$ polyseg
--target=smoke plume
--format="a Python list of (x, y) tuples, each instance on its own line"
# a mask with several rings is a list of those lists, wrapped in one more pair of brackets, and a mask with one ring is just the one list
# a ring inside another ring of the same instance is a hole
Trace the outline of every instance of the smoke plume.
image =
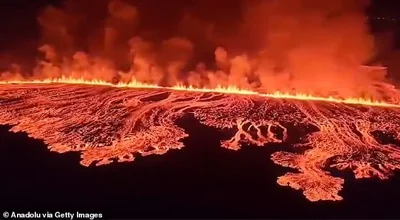
[[(134, 80), (162, 85), (188, 84), (200, 87), (209, 87), (234, 85), (244, 89), (251, 89), (266, 92), (298, 92), (322, 95), (359, 96), (381, 96), (377, 85), (385, 81), (385, 71), (368, 68), (361, 68), (374, 54), (374, 38), (369, 32), (365, 10), (370, 1), (358, 0), (290, 0), (220, 1), (192, 0), (181, 4), (170, 2), (163, 4), (158, 1), (130, 0), (65, 0), (61, 6), (48, 6), (43, 9), (37, 19), (41, 28), (42, 37), (39, 49), (43, 58), (30, 76), (34, 78), (47, 78), (67, 76), (128, 82)], [(3, 78), (12, 77), (16, 74), (3, 74)]]

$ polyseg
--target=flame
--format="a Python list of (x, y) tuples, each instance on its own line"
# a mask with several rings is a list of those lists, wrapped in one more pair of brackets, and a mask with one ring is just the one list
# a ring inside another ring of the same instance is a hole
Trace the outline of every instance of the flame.
[(162, 88), (171, 90), (195, 92), (220, 93), (243, 95), (252, 95), (271, 98), (282, 99), (290, 99), (310, 101), (317, 101), (359, 105), (373, 106), (388, 107), (395, 107), (399, 109), (400, 105), (370, 99), (360, 98), (348, 98), (342, 99), (331, 96), (327, 97), (314, 96), (309, 94), (299, 93), (292, 94), (288, 93), (284, 93), (277, 91), (273, 93), (261, 93), (254, 91), (242, 89), (232, 85), (225, 87), (220, 85), (214, 88), (197, 88), (193, 86), (178, 85), (170, 87), (164, 87), (152, 84), (144, 83), (134, 80), (127, 83), (121, 82), (115, 84), (103, 80), (95, 79), (89, 80), (82, 78), (75, 78), (63, 76), (58, 78), (39, 80), (20, 80), (0, 81), (0, 85), (3, 84), (47, 84), (54, 83), (88, 85), (96, 85), (123, 88), (147, 88), (151, 89)]

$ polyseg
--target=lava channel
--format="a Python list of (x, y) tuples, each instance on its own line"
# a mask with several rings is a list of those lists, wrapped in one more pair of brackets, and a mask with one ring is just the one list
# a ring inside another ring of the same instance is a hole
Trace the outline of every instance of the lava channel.
[[(0, 86), (0, 124), (12, 125), (11, 131), (15, 132), (24, 131), (34, 138), (43, 140), (50, 150), (62, 153), (72, 151), (80, 152), (82, 165), (105, 165), (115, 161), (121, 162), (132, 161), (139, 155), (163, 154), (170, 150), (184, 147), (181, 141), (188, 134), (174, 122), (190, 112), (204, 125), (221, 129), (233, 129), (237, 132), (228, 140), (221, 141), (221, 146), (228, 149), (237, 150), (247, 144), (262, 146), (272, 143), (283, 143), (295, 148), (307, 149), (299, 153), (280, 151), (272, 154), (271, 159), (277, 164), (294, 170), (278, 178), (277, 183), (303, 191), (304, 196), (310, 201), (329, 200), (343, 200), (339, 193), (345, 181), (341, 178), (332, 176), (328, 170), (334, 168), (341, 170), (348, 169), (352, 170), (357, 178), (377, 177), (386, 180), (395, 170), (400, 168), (400, 148), (394, 144), (382, 142), (377, 134), (382, 134), (394, 140), (399, 140), (400, 120), (399, 108), (384, 106), (373, 106), (318, 100), (279, 99), (257, 95), (241, 95), (222, 93), (210, 93), (187, 91), (182, 89), (150, 88), (123, 89), (117, 86), (104, 86), (69, 84), (27, 84), (21, 85), (5, 84)], [(296, 132), (300, 133), (311, 126), (315, 131), (307, 132), (299, 138), (293, 138)]]

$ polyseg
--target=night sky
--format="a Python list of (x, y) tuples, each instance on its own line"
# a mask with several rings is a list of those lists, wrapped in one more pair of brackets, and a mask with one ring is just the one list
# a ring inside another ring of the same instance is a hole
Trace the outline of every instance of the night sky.
[[(51, 4), (60, 4), (61, 0), (37, 0), (33, 1), (17, 0), (4, 0), (0, 2), (0, 8), (1, 14), (0, 27), (2, 34), (0, 35), (1, 49), (16, 50), (20, 50), (20, 45), (24, 45), (25, 49), (28, 45), (35, 45), (40, 37), (39, 27), (36, 18), (38, 14), (44, 6)], [(400, 19), (400, 2), (393, 0), (373, 0), (368, 13), (373, 17), (387, 17)], [(160, 13), (167, 13), (169, 17), (173, 17), (174, 11), (184, 7), (186, 5), (194, 5), (198, 7), (201, 7), (203, 1), (199, 0), (183, 1), (177, 0), (165, 2), (151, 0), (147, 1), (143, 1), (139, 0), (138, 2), (144, 2), (152, 7), (160, 7)], [(212, 15), (212, 10), (220, 11), (223, 5), (226, 5), (226, 0), (216, 1), (215, 8), (205, 7), (203, 10)], [(226, 11), (236, 12), (240, 6), (239, 1), (230, 1), (230, 9), (225, 9), (223, 16), (227, 15)], [(398, 27), (400, 24), (400, 20), (397, 25)]]

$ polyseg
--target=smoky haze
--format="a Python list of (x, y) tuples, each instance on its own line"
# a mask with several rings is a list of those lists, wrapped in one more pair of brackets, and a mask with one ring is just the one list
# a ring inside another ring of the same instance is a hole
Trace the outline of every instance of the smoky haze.
[(181, 4), (156, 1), (126, 0), (66, 0), (58, 7), (52, 6), (44, 7), (37, 18), (42, 34), (39, 50), (44, 57), (32, 73), (18, 73), (18, 67), (2, 75), (3, 79), (32, 77), (41, 79), (65, 76), (128, 82), (134, 80), (168, 86), (179, 84), (192, 85), (198, 87), (210, 87), (234, 85), (244, 89), (251, 89), (266, 92), (298, 92), (325, 95), (381, 97), (386, 75), (384, 70), (361, 68), (375, 53), (374, 39), (369, 30), (365, 10), (370, 1), (358, 0), (337, 0), (323, 1), (317, 0), (211, 1), (206, 0), (186, 1)]

